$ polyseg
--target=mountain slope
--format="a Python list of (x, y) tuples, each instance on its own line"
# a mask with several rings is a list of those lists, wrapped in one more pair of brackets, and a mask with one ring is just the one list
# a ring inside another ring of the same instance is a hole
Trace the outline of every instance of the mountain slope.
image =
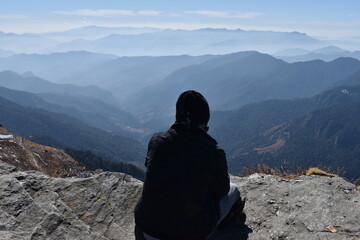
[(53, 82), (57, 82), (64, 78), (92, 69), (93, 67), (105, 62), (117, 58), (113, 55), (99, 54), (82, 51), (78, 51), (76, 52), (56, 53), (44, 55), (34, 54), (20, 54), (5, 58), (0, 58), (0, 71), (10, 70), (18, 73), (22, 73), (30, 71), (34, 73), (35, 75)]
[(360, 51), (352, 51), (354, 52), (344, 50), (335, 46), (328, 46), (318, 49), (316, 49), (312, 51), (308, 51), (304, 54), (293, 54), (289, 56), (285, 55), (288, 53), (291, 53), (291, 51), (286, 51), (280, 52), (276, 54), (277, 57), (286, 61), (290, 63), (308, 61), (316, 60), (331, 61), (341, 57), (350, 57), (355, 59), (360, 60)]
[(82, 121), (92, 126), (112, 132), (129, 136), (142, 132), (140, 125), (136, 119), (130, 114), (114, 106), (105, 103), (97, 99), (91, 97), (57, 93), (52, 93), (34, 94), (26, 92), (18, 91), (0, 87), (0, 96), (20, 105), (29, 107), (40, 108), (52, 112), (63, 113)]
[(80, 87), (72, 84), (56, 84), (29, 74), (22, 76), (14, 72), (8, 71), (0, 72), (0, 86), (16, 90), (25, 91), (33, 93), (65, 93), (77, 95), (83, 95), (97, 98), (107, 103), (112, 104), (116, 104), (116, 101), (110, 92), (104, 90), (97, 87), (93, 86)]
[(12, 132), (43, 144), (62, 148), (69, 147), (81, 150), (90, 150), (105, 159), (117, 162), (134, 162), (141, 165), (143, 161), (144, 147), (135, 140), (118, 135), (109, 133), (99, 129), (91, 127), (80, 121), (63, 114), (50, 112), (44, 110), (21, 106), (0, 97), (0, 122), (8, 129)]
[(241, 149), (244, 144), (251, 140), (254, 136), (258, 136), (264, 131), (274, 126), (276, 126), (288, 120), (301, 116), (305, 113), (313, 109), (313, 101), (306, 99), (299, 100), (270, 100), (263, 102), (253, 104), (249, 104), (244, 106), (238, 110), (233, 112), (230, 116), (213, 128), (210, 128), (210, 131), (221, 145), (224, 146), (228, 153), (228, 156), (233, 157), (233, 154)]
[[(114, 105), (108, 104), (98, 99), (92, 97), (72, 95), (64, 93), (39, 93), (38, 96), (47, 102), (59, 105), (61, 110), (56, 111), (61, 112), (78, 119), (92, 126), (116, 133), (128, 135), (129, 136), (144, 132), (141, 125), (135, 117), (131, 114)], [(50, 111), (54, 110), (45, 108)]]
[(334, 168), (343, 168), (347, 177), (353, 179), (360, 178), (360, 125), (358, 120), (360, 117), (360, 103), (355, 104), (336, 106), (318, 110), (263, 132), (263, 134), (249, 143), (244, 150), (239, 152), (237, 156), (240, 159), (246, 159), (246, 163), (266, 163), (272, 166), (280, 166), (285, 161), (289, 167), (308, 167), (321, 164)]
[[(255, 52), (240, 52), (240, 53), (225, 55), (198, 65), (189, 66), (176, 71), (170, 75), (164, 80), (141, 91), (130, 98), (125, 103), (133, 113), (147, 119), (154, 116), (164, 116), (174, 112), (174, 107), (176, 100), (180, 93), (186, 90), (191, 89), (199, 90), (207, 98), (212, 109), (217, 110), (224, 110), (224, 105), (233, 97), (238, 94), (238, 90), (249, 84), (249, 82), (267, 75), (273, 74), (286, 63), (275, 59), (267, 55), (259, 54)], [(262, 62), (264, 67), (263, 71), (256, 71), (256, 66), (255, 62)], [(166, 103), (161, 99), (167, 99)]]
[(334, 86), (349, 86), (360, 85), (360, 70), (350, 75), (342, 80), (335, 83)]
[(140, 180), (144, 180), (145, 176), (144, 171), (135, 165), (123, 162), (114, 162), (107, 160), (105, 160), (92, 152), (88, 150), (84, 151), (85, 150), (79, 150), (66, 148), (65, 152), (75, 159), (89, 170), (117, 172), (125, 173), (130, 175), (135, 178)]
[(142, 89), (163, 79), (174, 71), (186, 66), (200, 63), (218, 57), (209, 55), (195, 57), (183, 55), (177, 56), (147, 57), (117, 57), (113, 55), (98, 54), (87, 52), (67, 52), (63, 53), (56, 53), (47, 55), (31, 54), (20, 54), (15, 56), (4, 58), (0, 58), (0, 70), (8, 70), (20, 73), (30, 72), (34, 75), (31, 77), (39, 76), (50, 81), (60, 83), (69, 83), (83, 86), (94, 85), (110, 91), (121, 101), (130, 95)]
[(0, 161), (2, 161), (12, 165), (23, 171), (30, 170), (36, 170), (53, 177), (76, 176), (80, 176), (85, 170), (85, 168), (63, 151), (58, 149), (37, 144), (19, 136), (14, 135), (0, 126)]
[(186, 66), (197, 64), (218, 57), (209, 55), (196, 57), (183, 55), (181, 56), (147, 57), (122, 57), (100, 64), (80, 73), (63, 79), (64, 82), (69, 82), (80, 85), (95, 85), (112, 92), (121, 103), (129, 96), (146, 87), (162, 80), (174, 71)]
[(20, 34), (6, 33), (0, 32), (0, 45), (2, 49), (10, 51), (26, 53), (31, 53), (43, 51), (45, 49), (51, 47), (56, 46), (59, 42), (41, 36), (29, 34)]
[(350, 58), (339, 58), (331, 62), (315, 61), (296, 63), (290, 64), (274, 75), (262, 80), (259, 84), (262, 88), (256, 94), (268, 97), (269, 98), (282, 98), (289, 99), (301, 97), (310, 97), (330, 88), (337, 82), (356, 72), (360, 69), (360, 61)]
[[(259, 103), (246, 105), (235, 112), (222, 123), (218, 124), (210, 133), (214, 136), (225, 149), (228, 155), (230, 172), (239, 173), (246, 166), (263, 163), (273, 166), (280, 166), (285, 160), (290, 167), (318, 165), (320, 163), (334, 167), (344, 167), (348, 177), (358, 177), (358, 163), (357, 142), (360, 138), (357, 132), (359, 127), (357, 122), (360, 99), (360, 86), (338, 87), (322, 93), (312, 98), (292, 100), (271, 100)], [(344, 142), (349, 142), (347, 147), (343, 147), (332, 145), (336, 138)], [(309, 126), (306, 122), (310, 115), (312, 119), (318, 119)]]

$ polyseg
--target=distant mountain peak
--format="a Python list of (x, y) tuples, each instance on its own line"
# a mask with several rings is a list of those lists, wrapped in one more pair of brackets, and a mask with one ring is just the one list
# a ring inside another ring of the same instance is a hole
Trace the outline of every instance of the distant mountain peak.
[(23, 73), (21, 76), (25, 78), (32, 78), (37, 76), (31, 71), (26, 71), (28, 72)]
[(311, 51), (315, 53), (330, 54), (341, 53), (345, 52), (345, 50), (336, 46), (328, 46), (318, 49)]

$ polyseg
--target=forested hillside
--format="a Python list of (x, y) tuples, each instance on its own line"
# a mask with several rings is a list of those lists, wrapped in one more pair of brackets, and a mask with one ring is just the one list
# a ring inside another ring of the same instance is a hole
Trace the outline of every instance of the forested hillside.
[(0, 107), (1, 111), (0, 118), (0, 123), (9, 130), (19, 135), (26, 137), (42, 144), (61, 148), (68, 147), (83, 150), (90, 150), (108, 160), (116, 162), (131, 162), (142, 165), (144, 152), (144, 147), (136, 141), (130, 138), (122, 137), (122, 136), (92, 127), (80, 121), (63, 114), (50, 112), (45, 110), (28, 107), (24, 107), (0, 97)]
[(320, 94), (312, 98), (293, 100), (272, 100), (259, 103), (246, 105), (231, 115), (221, 124), (217, 125), (211, 133), (227, 151), (230, 169), (234, 173), (240, 173), (244, 167), (264, 163), (274, 167), (284, 165), (291, 168), (316, 166), (321, 164), (335, 168), (343, 168), (348, 178), (358, 178), (360, 173), (359, 164), (358, 142), (360, 138), (359, 132), (360, 126), (359, 120), (360, 86), (335, 88)]

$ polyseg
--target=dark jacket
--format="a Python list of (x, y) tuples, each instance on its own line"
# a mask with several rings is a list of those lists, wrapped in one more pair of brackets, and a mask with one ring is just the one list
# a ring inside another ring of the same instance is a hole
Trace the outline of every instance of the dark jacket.
[(150, 141), (145, 165), (147, 169), (142, 195), (135, 209), (135, 222), (143, 231), (152, 236), (161, 239), (182, 240), (203, 239), (213, 231), (219, 216), (219, 210), (218, 203), (220, 198), (229, 192), (229, 180), (225, 152), (217, 146), (217, 142), (206, 133), (198, 128), (185, 125), (175, 124), (166, 132), (155, 134)]

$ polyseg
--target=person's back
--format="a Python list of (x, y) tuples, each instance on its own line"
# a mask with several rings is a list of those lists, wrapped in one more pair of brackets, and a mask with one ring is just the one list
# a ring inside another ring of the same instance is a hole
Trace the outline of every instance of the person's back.
[(136, 224), (146, 235), (161, 239), (185, 239), (189, 240), (196, 239), (204, 239), (213, 232), (217, 225), (220, 217), (219, 202), (222, 197), (228, 194), (230, 186), (225, 155), (224, 151), (218, 147), (217, 142), (206, 133), (209, 116), (209, 109), (206, 101), (201, 94), (191, 90), (180, 95), (177, 105), (176, 123), (166, 132), (155, 134), (149, 142), (147, 158), (145, 164), (147, 168), (142, 197), (139, 201), (135, 210), (135, 218)]
[(220, 197), (226, 194), (229, 190), (229, 182), (224, 152), (216, 147), (216, 142), (212, 138), (196, 129), (187, 128), (183, 126), (174, 124), (169, 131), (154, 136), (150, 142), (149, 147), (149, 152), (146, 164), (147, 168), (147, 172), (142, 199), (138, 204), (141, 206), (136, 215), (137, 223), (144, 231), (152, 236), (164, 239), (203, 239), (215, 228), (218, 217), (218, 204)]

